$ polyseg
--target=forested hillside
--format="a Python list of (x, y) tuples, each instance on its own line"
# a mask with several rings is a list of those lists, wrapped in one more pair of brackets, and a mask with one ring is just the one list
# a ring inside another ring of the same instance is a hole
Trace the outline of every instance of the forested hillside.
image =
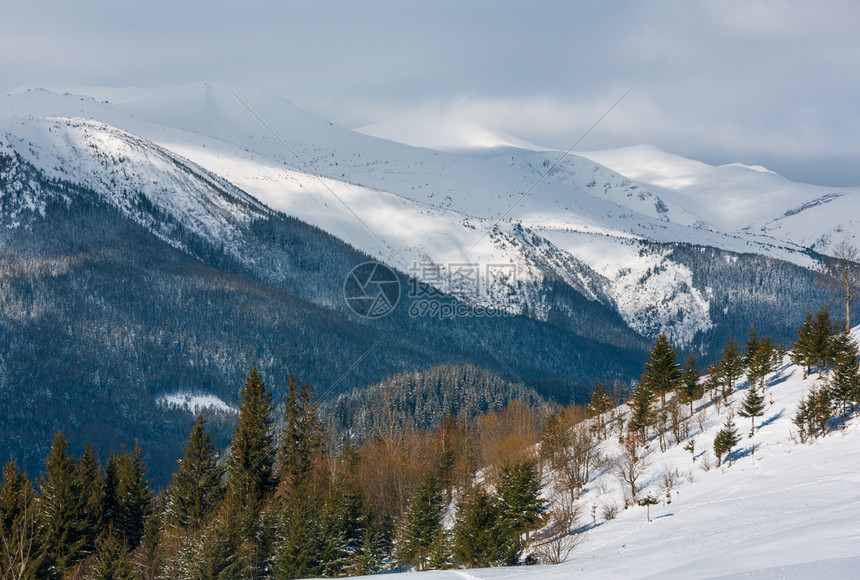
[[(702, 577), (725, 568), (721, 526), (713, 526), (713, 509), (729, 510), (738, 500), (745, 509), (726, 523), (755, 548), (728, 567), (739, 571), (770, 567), (803, 532), (811, 517), (818, 527), (834, 522), (832, 532), (818, 532), (844, 554), (845, 540), (833, 515), (846, 508), (860, 514), (851, 472), (832, 461), (858, 433), (855, 416), (860, 399), (860, 365), (856, 340), (822, 308), (799, 327), (789, 355), (775, 346), (773, 339), (752, 330), (741, 341), (729, 340), (706, 376), (691, 357), (683, 361), (663, 334), (654, 341), (640, 381), (619, 407), (609, 389), (598, 384), (588, 405), (561, 407), (532, 398), (533, 405), (514, 399), (496, 411), (505, 381), (473, 366), (447, 365), (422, 373), (395, 376), (373, 388), (369, 407), (386, 422), (361, 442), (329, 429), (308, 384), (290, 377), (281, 407), (255, 368), (246, 376), (230, 448), (222, 456), (213, 442), (206, 419), (200, 414), (166, 490), (157, 494), (151, 489), (146, 458), (139, 447), (101, 458), (91, 446), (76, 456), (61, 433), (55, 435), (36, 487), (14, 460), (6, 464), (0, 489), (0, 522), (4, 539), (11, 539), (0, 558), (3, 570), (54, 577), (259, 578), (331, 577), (391, 571), (485, 567), (522, 564), (564, 564), (531, 572), (538, 577), (611, 569), (622, 575), (642, 577), (646, 566)], [(675, 517), (708, 541), (670, 561), (641, 547), (667, 550), (687, 538), (671, 532)], [(441, 414), (439, 422), (422, 425), (411, 400)], [(792, 468), (794, 452), (805, 466), (821, 453), (827, 472)], [(817, 549), (796, 549), (785, 561), (794, 566), (810, 562)], [(838, 560), (826, 559), (827, 570), (844, 571)], [(810, 493), (812, 484), (829, 486), (826, 494)], [(811, 513), (797, 501), (822, 506)], [(619, 557), (617, 551), (628, 549), (632, 560)], [(397, 393), (400, 387), (412, 391), (408, 398)]]

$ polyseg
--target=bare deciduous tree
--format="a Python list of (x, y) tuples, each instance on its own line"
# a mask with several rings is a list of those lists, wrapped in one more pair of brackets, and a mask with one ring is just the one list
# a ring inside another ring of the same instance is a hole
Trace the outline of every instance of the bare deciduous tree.
[(560, 564), (565, 562), (575, 547), (581, 543), (585, 536), (584, 532), (577, 532), (577, 526), (582, 507), (569, 497), (560, 496), (558, 504), (548, 511), (547, 518), (549, 525), (544, 536), (545, 540), (535, 546), (534, 551), (541, 563), (552, 564)]
[(5, 564), (5, 570), (2, 570), (2, 578), (17, 579), (28, 577), (32, 574), (31, 563), (37, 547), (35, 543), (36, 535), (36, 527), (33, 503), (31, 501), (24, 504), (22, 511), (13, 523), (10, 530), (10, 537), (6, 537), (6, 534), (0, 534), (0, 541), (2, 541), (2, 560)]
[(857, 248), (846, 241), (842, 241), (833, 249), (833, 257), (825, 260), (818, 269), (819, 279), (822, 285), (830, 290), (844, 302), (845, 308), (845, 326), (846, 332), (850, 332), (850, 309), (851, 301), (860, 285), (860, 252)]
[(637, 453), (636, 442), (633, 441), (626, 443), (624, 452), (617, 458), (611, 469), (611, 471), (621, 485), (625, 495), (625, 502), (628, 506), (635, 502), (638, 491), (637, 483), (648, 467), (648, 462), (646, 456), (639, 457)]

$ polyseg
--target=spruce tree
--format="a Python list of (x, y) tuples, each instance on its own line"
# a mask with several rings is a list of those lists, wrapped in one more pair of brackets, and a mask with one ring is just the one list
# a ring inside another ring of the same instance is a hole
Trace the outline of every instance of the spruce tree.
[(101, 466), (95, 452), (95, 448), (88, 442), (79, 461), (78, 470), (78, 476), (84, 510), (83, 516), (86, 523), (84, 551), (88, 554), (94, 553), (96, 549), (96, 541), (101, 529), (101, 512), (103, 497)]
[(165, 510), (166, 521), (167, 525), (186, 527), (198, 527), (210, 516), (224, 495), (223, 476), (223, 469), (218, 463), (218, 454), (212, 439), (205, 429), (205, 417), (200, 413), (190, 433), (183, 455), (168, 487)]
[(124, 539), (130, 550), (134, 550), (139, 544), (144, 535), (146, 519), (150, 515), (153, 501), (153, 495), (147, 475), (148, 471), (143, 453), (137, 443), (131, 454), (124, 450), (120, 455), (117, 464), (117, 485), (116, 489), (117, 507), (117, 512), (113, 528), (115, 533)]
[(797, 365), (804, 369), (804, 373), (803, 378), (806, 379), (811, 372), (812, 367), (817, 364), (817, 359), (815, 351), (814, 326), (815, 326), (813, 317), (810, 311), (808, 310), (804, 321), (797, 331), (798, 337), (792, 345), (792, 361)]
[(755, 383), (751, 383), (743, 400), (741, 406), (739, 413), (740, 416), (751, 419), (751, 431), (750, 436), (752, 437), (755, 432), (755, 418), (764, 415), (765, 403), (763, 395), (758, 393)]
[(86, 555), (84, 550), (87, 539), (87, 523), (84, 499), (80, 485), (77, 462), (68, 451), (69, 443), (59, 431), (54, 439), (50, 452), (46, 459), (46, 469), (39, 479), (40, 494), (37, 502), (39, 524), (41, 531), (39, 542), (40, 547), (37, 565), (37, 576), (47, 578), (61, 577), (72, 569), (75, 563)]
[(847, 420), (849, 407), (858, 400), (860, 385), (860, 364), (858, 364), (858, 347), (849, 334), (843, 332), (839, 334), (836, 341), (837, 351), (835, 358), (835, 365), (828, 382), (829, 391), (834, 402), (840, 407), (843, 425)]
[(606, 391), (602, 382), (598, 382), (592, 391), (590, 401), (587, 409), (590, 415), (598, 418), (599, 431), (604, 438), (606, 435), (606, 423), (604, 414), (611, 410), (613, 406), (611, 397)]
[(730, 338), (723, 349), (719, 366), (719, 375), (721, 379), (727, 383), (729, 390), (733, 390), (738, 379), (743, 375), (743, 371), (745, 364), (740, 354), (740, 350), (736, 341), (732, 338)]
[(441, 528), (443, 512), (443, 501), (442, 492), (434, 474), (428, 474), (422, 478), (413, 494), (406, 514), (399, 548), (398, 559), (402, 564), (411, 564), (418, 570), (423, 570), (426, 566), (432, 546), (441, 532)]
[(821, 377), (826, 368), (833, 363), (835, 356), (834, 339), (838, 332), (838, 327), (831, 322), (829, 311), (825, 308), (821, 308), (818, 312), (813, 323), (812, 342), (812, 352), (818, 371), (819, 377)]
[(567, 422), (558, 412), (551, 412), (547, 418), (544, 432), (541, 438), (540, 447), (540, 458), (553, 470), (557, 471), (563, 469), (567, 461), (567, 451), (570, 444), (570, 440)]
[(718, 467), (721, 462), (721, 458), (722, 454), (728, 453), (730, 468), (732, 464), (732, 450), (740, 440), (736, 427), (730, 413), (723, 428), (718, 433), (714, 441), (714, 451), (718, 459)]
[(748, 368), (747, 377), (751, 385), (759, 382), (763, 391), (765, 387), (765, 379), (767, 375), (774, 370), (775, 365), (776, 349), (769, 337), (763, 337), (757, 341), (756, 350), (750, 354), (748, 361)]
[(642, 379), (633, 390), (629, 399), (626, 404), (631, 409), (631, 416), (628, 422), (629, 429), (636, 432), (644, 441), (646, 428), (652, 423), (653, 415), (651, 406), (653, 398), (653, 392), (647, 384), (647, 376), (643, 375)]
[(109, 526), (98, 539), (96, 544), (97, 552), (95, 565), (89, 577), (93, 580), (131, 580), (137, 577), (134, 573), (130, 560), (127, 547), (123, 538), (114, 533), (113, 527)]
[(318, 497), (309, 497), (299, 501), (288, 501), (282, 507), (278, 516), (278, 529), (273, 561), (276, 578), (303, 578), (323, 575), (324, 566), (323, 558), (324, 544), (323, 531), (324, 521), (324, 507)]
[(701, 388), (699, 384), (701, 373), (697, 366), (697, 359), (694, 354), (690, 354), (683, 365), (681, 373), (681, 378), (679, 382), (679, 389), (681, 397), (683, 401), (689, 403), (690, 409), (691, 418), (694, 412), (693, 405), (699, 394)]
[(514, 563), (518, 560), (521, 549), (517, 534), (503, 523), (499, 500), (493, 495), (486, 491), (483, 486), (473, 486), (458, 502), (456, 519), (453, 531), (452, 551), (454, 559), (460, 564), (466, 567), (483, 567), (496, 566), (508, 563)]
[(274, 408), (271, 392), (267, 390), (256, 368), (247, 375), (242, 391), (238, 420), (234, 431), (227, 466), (228, 479), (227, 484), (230, 504), (238, 511), (256, 512), (267, 495), (274, 489), (275, 481), (273, 470), (275, 451), (272, 416)]
[(541, 498), (541, 479), (535, 462), (528, 460), (516, 464), (503, 466), (497, 491), (500, 501), (500, 509), (502, 521), (506, 527), (516, 534), (529, 534), (546, 509), (546, 505)]
[(114, 454), (110, 454), (105, 465), (102, 483), (101, 503), (100, 512), (101, 519), (99, 528), (103, 530), (115, 524), (118, 512), (118, 493), (117, 489), (118, 483), (118, 459)]
[(672, 392), (681, 378), (681, 374), (677, 359), (677, 353), (670, 343), (665, 333), (661, 333), (656, 339), (653, 347), (648, 356), (648, 360), (645, 365), (645, 373), (647, 380), (645, 381), (654, 394), (661, 396), (661, 404), (664, 408), (666, 394)]
[(295, 379), (290, 374), (284, 409), (284, 421), (281, 434), (278, 458), (281, 495), (288, 495), (294, 490), (302, 490), (311, 482), (314, 465), (323, 452), (324, 437), (322, 425), (312, 398), (312, 392), (307, 383), (303, 383), (301, 389), (297, 387)]
[(744, 354), (742, 360), (744, 367), (748, 368), (758, 349), (759, 345), (759, 338), (755, 326), (752, 326), (747, 337)]

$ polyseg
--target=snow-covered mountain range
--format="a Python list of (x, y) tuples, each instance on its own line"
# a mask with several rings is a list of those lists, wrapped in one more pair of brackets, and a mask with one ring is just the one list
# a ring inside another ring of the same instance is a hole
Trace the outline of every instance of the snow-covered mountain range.
[[(232, 225), (273, 209), (317, 226), (375, 258), (447, 292), (458, 293), (453, 273), (467, 266), (477, 283), (458, 296), (468, 303), (493, 306), (545, 320), (548, 314), (541, 286), (550, 277), (616, 310), (633, 329), (648, 337), (665, 330), (677, 345), (688, 345), (715, 325), (711, 289), (694, 275), (690, 265), (679, 262), (665, 244), (678, 243), (721, 249), (727, 261), (748, 252), (812, 268), (816, 251), (825, 254), (839, 241), (854, 241), (860, 229), (853, 219), (860, 202), (860, 188), (828, 188), (791, 182), (763, 168), (736, 164), (713, 167), (644, 146), (582, 154), (507, 148), (458, 155), (411, 147), (342, 129), (304, 114), (286, 101), (262, 94), (239, 94), (224, 86), (202, 84), (159, 90), (89, 89), (62, 94), (39, 89), (23, 90), (0, 97), (0, 140), (4, 151), (13, 151), (51, 176), (100, 186), (119, 209), (134, 213), (111, 189), (134, 166), (134, 177), (122, 187), (137, 189), (163, 212), (212, 240), (220, 240), (239, 260), (249, 260)], [(203, 176), (231, 196), (230, 204), (204, 200), (175, 173), (177, 168)], [(493, 277), (493, 267), (514, 268), (505, 278)], [(143, 141), (155, 146), (143, 151)]]

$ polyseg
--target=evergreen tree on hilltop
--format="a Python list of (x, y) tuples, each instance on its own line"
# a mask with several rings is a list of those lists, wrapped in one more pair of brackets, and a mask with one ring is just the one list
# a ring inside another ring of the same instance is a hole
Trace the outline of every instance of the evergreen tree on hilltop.
[(829, 379), (829, 389), (832, 400), (840, 407), (843, 425), (847, 419), (849, 407), (860, 398), (860, 363), (858, 363), (858, 347), (849, 334), (843, 332), (838, 335), (836, 342), (835, 366)]
[(185, 527), (198, 526), (209, 517), (224, 495), (224, 487), (222, 481), (224, 470), (218, 463), (218, 454), (212, 439), (205, 429), (205, 417), (200, 413), (190, 433), (183, 456), (166, 492), (166, 522), (170, 525)]
[(797, 331), (798, 337), (792, 345), (792, 361), (798, 366), (802, 367), (804, 370), (803, 378), (806, 379), (811, 372), (812, 367), (818, 363), (815, 348), (815, 322), (810, 311), (808, 310), (804, 321)]
[(755, 383), (752, 381), (741, 404), (741, 408), (738, 414), (742, 417), (751, 419), (751, 431), (750, 436), (752, 437), (755, 432), (755, 418), (763, 415), (765, 408), (764, 396), (758, 393)]
[(247, 375), (241, 394), (238, 419), (232, 440), (230, 453), (227, 463), (228, 478), (227, 483), (229, 500), (232, 506), (240, 511), (246, 510), (252, 513), (257, 512), (265, 497), (274, 489), (275, 481), (273, 470), (275, 454), (272, 414), (274, 407), (271, 392), (267, 390), (256, 368)]
[(418, 570), (423, 570), (427, 563), (431, 549), (442, 530), (443, 504), (442, 491), (436, 480), (435, 474), (428, 474), (421, 479), (411, 499), (405, 518), (398, 554), (398, 559), (401, 564), (411, 564)]
[(281, 495), (288, 495), (295, 490), (300, 490), (310, 483), (315, 463), (324, 451), (324, 436), (322, 424), (312, 399), (312, 391), (306, 382), (299, 389), (293, 376), (290, 374), (284, 410), (284, 421), (281, 434), (278, 458)]
[(645, 373), (648, 385), (654, 394), (659, 394), (661, 398), (661, 405), (665, 407), (665, 400), (666, 394), (672, 392), (681, 378), (681, 374), (677, 359), (677, 354), (668, 339), (665, 333), (661, 333), (657, 338), (653, 347), (649, 353), (648, 360), (645, 365)]
[(701, 388), (699, 383), (701, 375), (697, 365), (698, 361), (694, 354), (690, 354), (683, 366), (681, 372), (681, 378), (679, 382), (679, 391), (683, 402), (687, 402), (690, 407), (690, 417), (694, 413), (693, 407), (694, 401), (698, 398)]
[(41, 578), (59, 578), (71, 570), (74, 564), (85, 556), (86, 533), (87, 525), (84, 499), (79, 482), (77, 463), (72, 455), (68, 451), (69, 442), (59, 431), (54, 439), (50, 452), (46, 459), (46, 470), (41, 476), (39, 482), (40, 495), (37, 502), (39, 526), (41, 530), (37, 563), (37, 576)]
[(0, 570), (5, 575), (15, 578), (24, 576), (23, 572), (27, 570), (36, 548), (35, 493), (26, 474), (20, 471), (15, 460), (10, 460), (4, 467), (0, 484), (0, 538), (4, 539), (0, 547)]
[(120, 454), (117, 463), (117, 485), (116, 489), (117, 507), (117, 512), (113, 528), (115, 533), (122, 537), (130, 550), (134, 550), (139, 544), (144, 534), (146, 519), (150, 516), (153, 502), (153, 495), (147, 475), (148, 471), (143, 453), (137, 443), (132, 453), (124, 451)]

